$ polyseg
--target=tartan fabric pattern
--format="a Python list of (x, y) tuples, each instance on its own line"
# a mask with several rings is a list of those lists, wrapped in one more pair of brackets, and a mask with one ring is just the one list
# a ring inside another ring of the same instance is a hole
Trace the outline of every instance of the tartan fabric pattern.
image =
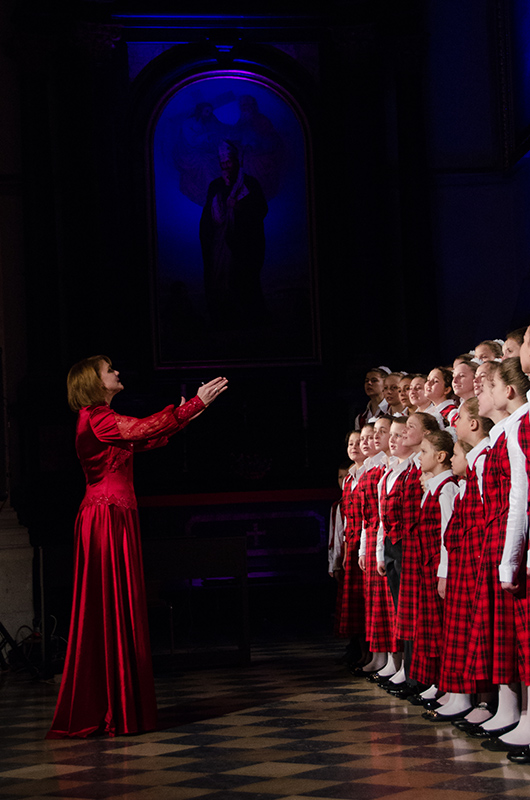
[(410, 676), (420, 682), (429, 684), (438, 682), (440, 661), (443, 638), (443, 601), (438, 593), (438, 583), (437, 572), (440, 561), (441, 519), (440, 494), (444, 486), (451, 482), (457, 483), (453, 475), (443, 480), (434, 493), (427, 495), (420, 512), (419, 529), (418, 538), (421, 564), (419, 573), (418, 602)]
[(386, 481), (383, 481), (380, 502), (380, 516), (386, 536), (388, 536), (394, 544), (402, 538), (403, 524), (404, 490), (405, 480), (410, 468), (410, 467), (398, 475), (390, 492), (387, 492)]
[(519, 666), (517, 656), (517, 643), (515, 627), (515, 605), (513, 595), (502, 589), (498, 574), (498, 566), (501, 560), (505, 541), (505, 528), (509, 509), (510, 469), (506, 438), (503, 432), (487, 455), (483, 477), (484, 495), (485, 533), (477, 577), (472, 613), (468, 654), (464, 675), (469, 679), (490, 681), (495, 684), (508, 684), (519, 680)]
[(458, 406), (455, 404), (450, 404), (443, 409), (439, 412), (448, 425), (449, 423), (448, 417), (455, 411), (458, 411)]
[(346, 554), (344, 564), (344, 572), (342, 592), (342, 601), (338, 631), (340, 637), (348, 638), (357, 633), (364, 633), (365, 626), (364, 589), (364, 575), (358, 564), (358, 549), (361, 531), (361, 499), (358, 490), (358, 482), (349, 474), (345, 480), (343, 488), (343, 500), (342, 504), (345, 523)]
[(394, 634), (394, 615), (391, 598), (386, 579), (377, 573), (376, 550), (377, 533), (379, 525), (379, 507), (377, 486), (384, 472), (383, 468), (375, 467), (362, 475), (359, 481), (359, 488), (361, 499), (362, 518), (366, 534), (366, 544), (365, 599), (365, 612), (366, 636), (371, 652), (397, 652)]
[(402, 568), (396, 620), (396, 635), (401, 639), (411, 640), (414, 635), (415, 618), (416, 614), (418, 589), (419, 546), (417, 537), (418, 533), (417, 529), (421, 504), (422, 490), (420, 481), (421, 470), (413, 463), (406, 476), (404, 488), (404, 499), (402, 513)]
[(470, 634), (471, 616), (476, 586), (476, 566), (479, 561), (484, 537), (484, 508), (480, 492), (476, 468), (467, 468), (465, 492), (461, 500), (458, 496), (455, 501), (455, 510), (444, 540), (449, 553), (446, 595), (444, 606), (444, 639), (440, 675), (440, 689), (445, 692), (470, 693), (486, 690), (488, 685), (482, 685), (468, 676), (464, 677)]
[(347, 543), (351, 537), (360, 537), (360, 529), (358, 523), (358, 505), (354, 490), (357, 485), (357, 480), (348, 472), (344, 481), (341, 502), (342, 513), (344, 518), (345, 538)]

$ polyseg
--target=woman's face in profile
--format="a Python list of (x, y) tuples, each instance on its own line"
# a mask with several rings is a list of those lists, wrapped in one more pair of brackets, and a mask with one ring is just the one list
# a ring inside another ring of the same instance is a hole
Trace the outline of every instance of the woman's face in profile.
[(107, 395), (111, 399), (116, 394), (124, 388), (123, 385), (119, 379), (119, 372), (106, 362), (104, 361), (100, 362), (99, 374)]

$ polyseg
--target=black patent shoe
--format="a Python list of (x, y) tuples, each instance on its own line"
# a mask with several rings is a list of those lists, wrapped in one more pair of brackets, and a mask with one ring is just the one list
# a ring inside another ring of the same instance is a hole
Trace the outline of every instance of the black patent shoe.
[(498, 738), (514, 729), (518, 723), (514, 723), (514, 724), (497, 729), (490, 730), (486, 730), (480, 726), (475, 730), (469, 731), (468, 735), (473, 738), (480, 738), (487, 739)]
[(374, 672), (369, 672), (364, 669), (360, 666), (356, 665), (357, 666), (349, 666), (348, 668), (351, 674), (355, 677), (366, 677), (373, 674), (377, 674)]
[(522, 749), (520, 744), (510, 744), (505, 742), (499, 738), (496, 737), (494, 738), (487, 739), (481, 742), (481, 746), (486, 750), (493, 752), (516, 752)]
[(449, 723), (454, 721), (461, 720), (470, 712), (469, 708), (464, 711), (448, 715), (442, 715), (438, 710), (430, 711), (425, 711), (421, 716), (431, 722), (447, 722)]
[(434, 711), (439, 708), (440, 708), (440, 703), (435, 699), (422, 699), (422, 703), (426, 711)]
[(465, 733), (470, 733), (470, 732), (478, 729), (482, 723), (473, 723), (464, 718), (465, 719), (460, 719), (453, 721), (454, 727), (461, 731)]
[(414, 692), (411, 694), (406, 698), (411, 705), (418, 706), (422, 706), (424, 702), (420, 695), (416, 692)]
[(406, 681), (398, 683), (393, 683), (390, 681), (383, 687), (387, 692), (387, 693), (393, 696), (399, 696), (401, 699), (401, 694), (407, 687)]
[(518, 749), (508, 752), (507, 756), (508, 760), (513, 763), (520, 764), (530, 764), (530, 745), (523, 746)]
[(381, 687), (386, 688), (390, 682), (390, 680), (393, 676), (394, 675), (382, 676), (377, 675), (376, 679), (376, 683)]

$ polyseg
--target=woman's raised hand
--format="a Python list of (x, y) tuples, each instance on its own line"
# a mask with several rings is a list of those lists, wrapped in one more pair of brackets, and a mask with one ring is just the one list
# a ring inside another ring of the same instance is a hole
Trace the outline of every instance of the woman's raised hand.
[(221, 377), (219, 377), (201, 386), (197, 392), (198, 397), (199, 397), (207, 407), (210, 404), (223, 392), (227, 389), (228, 379)]

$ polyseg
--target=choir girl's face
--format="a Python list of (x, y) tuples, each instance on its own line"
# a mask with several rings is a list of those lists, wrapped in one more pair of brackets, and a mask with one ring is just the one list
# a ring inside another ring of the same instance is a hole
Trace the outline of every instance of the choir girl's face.
[(389, 443), (391, 424), (390, 420), (386, 419), (379, 419), (375, 421), (374, 428), (374, 444), (377, 452), (386, 451), (389, 449)]
[(502, 353), (502, 361), (510, 357), (520, 356), (521, 345), (517, 341), (512, 338), (508, 338), (503, 344)]
[(408, 376), (404, 376), (399, 382), (398, 395), (399, 393), (399, 399), (401, 403), (404, 407), (410, 407), (410, 392), (411, 380)]
[(479, 412), (480, 415), (489, 418), (494, 409), (492, 394), (492, 385), (487, 372), (483, 376), (480, 392), (476, 395), (478, 400)]
[(394, 375), (390, 375), (384, 379), (383, 395), (389, 406), (400, 405), (399, 388), (399, 379)]
[(489, 369), (487, 365), (483, 364), (478, 367), (474, 376), (473, 381), (474, 394), (478, 398), (482, 391), (489, 372)]
[(369, 371), (366, 375), (364, 384), (365, 392), (369, 398), (383, 396), (383, 378), (376, 372)]
[(413, 414), (408, 417), (405, 427), (403, 442), (409, 447), (416, 448), (421, 444), (424, 434), (424, 430), (421, 421), (416, 415)]
[(374, 432), (373, 428), (369, 426), (365, 426), (361, 431), (360, 442), (360, 448), (362, 455), (366, 458), (371, 456), (375, 454)]
[(471, 418), (468, 411), (465, 407), (460, 407), (459, 414), (454, 424), (457, 434), (459, 439), (471, 443), (470, 439), (473, 434), (473, 429), (471, 425)]
[[(522, 345), (520, 346), (519, 357), (521, 362), (521, 366), (522, 370), (525, 374), (530, 375), (530, 325), (526, 331), (524, 337)], [(512, 339), (507, 341), (513, 341)]]
[(119, 372), (105, 361), (100, 362), (99, 374), (102, 382), (105, 389), (105, 393), (109, 402), (112, 398), (124, 388), (123, 385), (119, 379)]
[(454, 474), (462, 477), (466, 475), (467, 464), (466, 455), (459, 441), (455, 443), (453, 456), (451, 458), (451, 463), (452, 469)]
[(409, 395), (411, 403), (415, 406), (424, 406), (428, 402), (424, 392), (425, 384), (425, 380), (419, 376), (412, 379), (410, 386)]
[(445, 386), (442, 374), (439, 369), (433, 369), (429, 374), (425, 386), (425, 394), (427, 398), (431, 400), (434, 404), (438, 404), (445, 400), (451, 388)]
[(485, 361), (490, 361), (495, 360), (495, 355), (491, 349), (488, 345), (480, 345), (475, 348), (475, 357), (479, 359), (484, 362)]
[(491, 388), (491, 396), (493, 408), (498, 411), (506, 411), (508, 404), (510, 387), (503, 382), (498, 372), (495, 372), (489, 381)]
[(389, 446), (391, 454), (399, 458), (407, 458), (410, 454), (410, 447), (404, 442), (404, 438), (406, 429), (406, 425), (401, 423), (393, 422), (390, 431)]
[(454, 392), (457, 396), (463, 399), (467, 399), (473, 396), (474, 392), (473, 385), (474, 370), (469, 365), (462, 362), (454, 370), (452, 383)]
[(428, 440), (424, 438), (422, 441), (420, 448), (420, 460), (421, 468), (423, 473), (433, 473), (436, 469), (438, 465), (438, 452)]
[(349, 437), (347, 447), (347, 454), (349, 459), (354, 462), (359, 460), (361, 453), (360, 446), (360, 442), (361, 432), (352, 432)]
[(342, 489), (344, 481), (345, 478), (348, 473), (348, 470), (343, 468), (339, 468), (338, 473), (338, 483), (340, 488)]

